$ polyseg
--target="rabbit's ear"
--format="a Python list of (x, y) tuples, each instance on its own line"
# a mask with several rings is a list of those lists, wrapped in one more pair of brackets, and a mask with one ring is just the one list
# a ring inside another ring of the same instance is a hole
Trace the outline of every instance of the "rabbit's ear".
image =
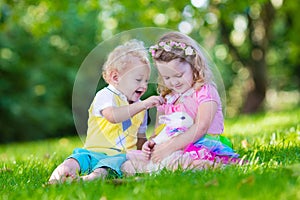
[(162, 124), (163, 124), (165, 120), (163, 119), (165, 119), (165, 115), (161, 115), (160, 117), (159, 115), (159, 123)]
[(159, 118), (159, 120), (161, 120), (165, 118), (167, 116), (165, 115), (160, 115)]
[(159, 117), (159, 122), (160, 124), (165, 123), (171, 120), (169, 119), (168, 115), (162, 115), (160, 116)]

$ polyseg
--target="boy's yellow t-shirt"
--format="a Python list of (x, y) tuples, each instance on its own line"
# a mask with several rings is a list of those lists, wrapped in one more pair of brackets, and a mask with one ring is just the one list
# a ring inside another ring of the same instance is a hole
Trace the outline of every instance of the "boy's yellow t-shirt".
[[(126, 153), (127, 150), (136, 149), (137, 138), (137, 134), (140, 127), (144, 120), (145, 115), (145, 111), (140, 112), (134, 116), (129, 120), (123, 121), (125, 122), (115, 124), (111, 123), (103, 117), (94, 115), (93, 112), (95, 98), (89, 109), (89, 114), (87, 135), (85, 143), (84, 148), (91, 151), (107, 153), (105, 154), (109, 155), (113, 155), (122, 153)], [(128, 102), (112, 91), (113, 92), (112, 97), (113, 104), (116, 106), (121, 106), (128, 105)]]

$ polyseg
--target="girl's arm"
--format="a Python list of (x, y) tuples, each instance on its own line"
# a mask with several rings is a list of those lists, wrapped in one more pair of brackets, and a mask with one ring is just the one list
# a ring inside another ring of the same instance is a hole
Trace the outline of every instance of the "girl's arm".
[(119, 123), (128, 119), (132, 117), (138, 113), (146, 109), (148, 109), (162, 104), (164, 100), (162, 97), (158, 96), (152, 96), (142, 101), (139, 101), (125, 106), (115, 107), (108, 107), (102, 110), (102, 114), (109, 122), (114, 123)]
[(198, 140), (206, 134), (214, 118), (217, 111), (217, 103), (213, 101), (207, 101), (209, 102), (202, 103), (198, 108), (197, 114), (194, 125), (191, 126), (184, 134), (180, 134), (166, 142), (159, 145), (155, 145), (155, 146), (151, 155), (152, 160), (155, 162), (160, 162), (161, 160), (169, 155), (175, 151), (184, 149), (187, 145)]

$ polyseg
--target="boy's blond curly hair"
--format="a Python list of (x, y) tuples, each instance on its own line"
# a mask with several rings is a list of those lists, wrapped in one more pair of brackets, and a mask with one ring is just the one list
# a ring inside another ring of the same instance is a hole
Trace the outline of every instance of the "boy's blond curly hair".
[(110, 76), (109, 76), (112, 71), (116, 71), (121, 72), (126, 69), (126, 64), (130, 63), (130, 57), (134, 57), (139, 58), (141, 62), (146, 64), (150, 67), (150, 63), (148, 57), (148, 53), (145, 47), (143, 42), (135, 39), (132, 39), (122, 45), (117, 46), (108, 56), (107, 60), (104, 64), (102, 70), (102, 75), (104, 79), (107, 83), (110, 83)]

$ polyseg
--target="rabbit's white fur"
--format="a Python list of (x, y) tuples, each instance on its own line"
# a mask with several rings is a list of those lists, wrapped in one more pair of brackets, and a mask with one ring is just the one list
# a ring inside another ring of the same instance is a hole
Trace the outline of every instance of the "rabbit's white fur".
[[(163, 115), (159, 116), (159, 124), (164, 124), (166, 125), (158, 135), (153, 139), (156, 144), (158, 144), (162, 143), (179, 134), (182, 133), (191, 126), (194, 122), (192, 118), (185, 112), (174, 112), (174, 113), (167, 115)], [(171, 136), (170, 134), (170, 129), (172, 132)]]

